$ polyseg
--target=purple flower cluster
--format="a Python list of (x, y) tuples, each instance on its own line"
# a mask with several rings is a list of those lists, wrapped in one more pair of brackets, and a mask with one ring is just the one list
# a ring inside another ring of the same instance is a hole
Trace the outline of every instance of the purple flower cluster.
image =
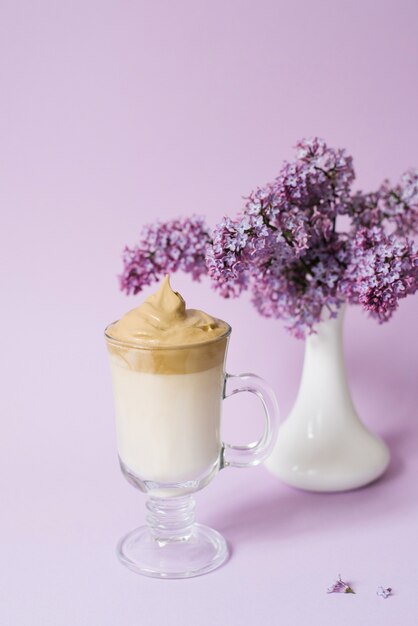
[(351, 247), (351, 257), (340, 286), (348, 301), (352, 303), (359, 303), (368, 311), (381, 322), (388, 321), (397, 308), (399, 300), (416, 292), (418, 288), (418, 252), (416, 246), (409, 240), (392, 235), (386, 235), (382, 227), (374, 227), (370, 229), (363, 228), (359, 229), (350, 243)]
[(410, 233), (418, 234), (418, 170), (409, 170), (402, 176), (399, 184), (392, 189), (387, 182), (382, 186), (384, 190), (387, 216), (388, 221), (393, 223), (395, 227), (395, 234), (402, 236), (406, 236)]
[(144, 288), (159, 280), (163, 275), (181, 270), (191, 274), (194, 280), (199, 280), (201, 276), (207, 272), (205, 260), (206, 248), (211, 239), (209, 231), (203, 218), (194, 216), (190, 218), (178, 219), (145, 225), (142, 230), (139, 243), (133, 248), (126, 247), (123, 253), (123, 274), (119, 277), (121, 290), (129, 294), (136, 294)]
[[(237, 297), (245, 290), (250, 290), (253, 304), (262, 316), (284, 319), (287, 328), (296, 336), (301, 338), (308, 332), (314, 332), (315, 325), (327, 314), (335, 316), (343, 301), (359, 304), (381, 322), (388, 320), (396, 309), (400, 299), (414, 293), (418, 288), (417, 249), (407, 236), (418, 231), (418, 170), (409, 170), (393, 188), (387, 180), (373, 193), (352, 192), (351, 187), (355, 177), (351, 158), (344, 150), (331, 148), (320, 138), (299, 141), (295, 160), (284, 163), (275, 180), (252, 192), (245, 202), (242, 212), (234, 218), (224, 217), (211, 234), (201, 218), (178, 220), (146, 226), (141, 235), (140, 243), (133, 249), (126, 248), (124, 254), (124, 271), (121, 277), (121, 288), (128, 293), (136, 293), (165, 273), (180, 270), (190, 273), (195, 280), (208, 273), (216, 290), (224, 297)], [(342, 215), (349, 228), (342, 231), (337, 228), (337, 222)]]
[(307, 329), (313, 329), (315, 325), (321, 318), (324, 306), (331, 317), (335, 317), (338, 309), (344, 301), (338, 289), (341, 272), (341, 264), (346, 255), (344, 242), (335, 240), (328, 250), (324, 249), (308, 253), (284, 265), (280, 258), (272, 258), (271, 263), (263, 272), (261, 267), (253, 273), (252, 296), (252, 302), (261, 315), (284, 320), (286, 328), (296, 337), (303, 338)]
[(329, 149), (321, 139), (299, 141), (297, 157), (292, 163), (285, 163), (274, 181), (252, 193), (246, 202), (243, 213), (235, 220), (226, 218), (215, 228), (212, 245), (208, 247), (207, 259), (208, 271), (216, 287), (224, 297), (237, 296), (244, 289), (251, 288), (253, 304), (263, 316), (285, 319), (287, 329), (300, 338), (319, 321), (324, 305), (333, 315), (343, 301), (338, 289), (339, 280), (344, 270), (346, 258), (346, 243), (335, 231), (337, 215), (344, 212), (354, 174), (351, 157), (342, 150)]
[(409, 170), (402, 176), (399, 184), (394, 187), (390, 186), (389, 182), (385, 181), (376, 192), (368, 193), (358, 192), (352, 196), (345, 206), (342, 212), (350, 216), (354, 231), (359, 228), (371, 228), (381, 225), (390, 232), (401, 237), (406, 237), (411, 233), (418, 234), (418, 170)]

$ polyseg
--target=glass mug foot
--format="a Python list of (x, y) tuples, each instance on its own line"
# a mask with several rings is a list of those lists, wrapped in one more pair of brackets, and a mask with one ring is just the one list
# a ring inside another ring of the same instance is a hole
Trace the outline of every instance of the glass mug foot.
[(120, 540), (117, 547), (117, 554), (121, 562), (130, 569), (138, 573), (152, 577), (163, 578), (185, 578), (197, 576), (207, 573), (217, 568), (227, 560), (229, 554), (225, 539), (216, 531), (203, 525), (194, 523), (194, 511), (195, 505), (193, 497), (187, 496), (167, 499), (151, 498), (147, 504), (148, 511), (147, 526), (142, 526), (132, 531)]
[(210, 528), (199, 524), (195, 524), (192, 533), (187, 539), (162, 542), (157, 541), (146, 526), (139, 527), (121, 539), (117, 547), (117, 554), (121, 562), (130, 569), (140, 574), (158, 578), (187, 578), (205, 574), (217, 568), (225, 562), (229, 555), (227, 545), (223, 537), (216, 531)]

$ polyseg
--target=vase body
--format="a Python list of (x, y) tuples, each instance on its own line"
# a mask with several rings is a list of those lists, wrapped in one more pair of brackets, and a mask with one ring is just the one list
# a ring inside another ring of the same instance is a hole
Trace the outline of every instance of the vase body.
[(351, 396), (346, 374), (342, 339), (344, 306), (336, 318), (324, 320), (317, 325), (315, 334), (309, 335), (306, 340), (304, 362), (301, 381), (296, 401), (288, 417), (279, 430), (278, 438), (272, 453), (266, 462), (267, 468), (284, 482), (292, 486), (311, 491), (342, 491), (361, 487), (377, 479), (387, 468), (389, 461), (389, 450), (384, 442), (368, 430), (358, 417)]

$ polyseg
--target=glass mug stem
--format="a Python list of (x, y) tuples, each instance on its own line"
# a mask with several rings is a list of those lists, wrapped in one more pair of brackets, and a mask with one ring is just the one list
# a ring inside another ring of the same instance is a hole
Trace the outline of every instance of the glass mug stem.
[(162, 543), (169, 541), (184, 541), (190, 539), (195, 521), (195, 500), (193, 496), (189, 495), (172, 498), (160, 498), (150, 497), (146, 504), (148, 512), (146, 518), (151, 533), (153, 537), (157, 542)]

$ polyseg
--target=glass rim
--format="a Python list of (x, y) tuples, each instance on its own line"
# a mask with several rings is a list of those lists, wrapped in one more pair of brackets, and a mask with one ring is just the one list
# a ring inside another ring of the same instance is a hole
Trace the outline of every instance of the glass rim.
[(185, 344), (156, 345), (142, 344), (138, 342), (126, 340), (120, 340), (113, 337), (109, 334), (108, 329), (120, 320), (116, 320), (105, 327), (104, 333), (106, 341), (118, 347), (124, 347), (132, 349), (152, 351), (184, 350), (189, 349), (198, 349), (198, 348), (214, 344), (223, 340), (229, 337), (232, 331), (232, 327), (228, 323), (221, 320), (227, 327), (225, 332), (213, 339), (209, 339), (205, 341)]

